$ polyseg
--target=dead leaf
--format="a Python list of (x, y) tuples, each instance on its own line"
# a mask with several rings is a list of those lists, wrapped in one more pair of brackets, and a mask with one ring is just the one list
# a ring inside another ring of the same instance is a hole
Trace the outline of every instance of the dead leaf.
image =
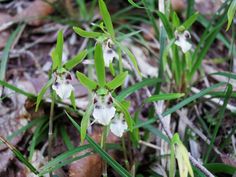
[[(1, 32), (0, 33), (0, 49), (4, 48), (5, 45), (10, 35), (9, 31), (3, 31)], [(8, 22), (12, 19), (12, 17), (6, 13), (0, 13), (0, 25), (4, 24)]]
[[(30, 25), (34, 26), (38, 26), (42, 24), (43, 22), (43, 18), (47, 16), (52, 13), (53, 13), (54, 10), (52, 6), (48, 3), (42, 0), (35, 0), (35, 1), (31, 3), (28, 7), (14, 17), (14, 20), (19, 21), (25, 21)], [(52, 0), (51, 1), (52, 3)]]
[(0, 49), (4, 48), (10, 35), (11, 34), (7, 31), (3, 31), (1, 32), (0, 33)]
[(224, 154), (224, 155), (221, 156), (221, 159), (225, 164), (230, 165), (234, 167), (236, 167), (236, 158), (232, 156)]
[[(11, 90), (4, 87), (3, 92), (3, 99), (1, 99), (0, 106), (0, 135), (6, 138), (8, 136), (22, 127), (26, 125), (30, 116), (27, 111), (26, 111), (24, 106), (26, 98), (25, 96), (18, 94), (17, 94)], [(0, 173), (5, 170), (7, 165), (9, 161), (12, 156), (8, 154), (13, 152), (8, 152), (6, 145), (2, 144), (0, 146), (0, 157), (5, 157), (4, 160), (0, 160), (0, 162), (5, 161), (6, 162), (0, 164)], [(14, 85), (17, 87), (29, 92), (34, 93), (33, 89), (34, 89), (31, 83), (26, 81), (27, 80), (17, 80), (16, 78), (16, 81), (10, 80), (9, 83)], [(10, 142), (14, 147), (20, 141), (23, 135), (24, 134), (19, 134), (11, 140)]]
[(171, 0), (172, 7), (174, 11), (180, 12), (186, 9), (186, 2), (183, 0)]

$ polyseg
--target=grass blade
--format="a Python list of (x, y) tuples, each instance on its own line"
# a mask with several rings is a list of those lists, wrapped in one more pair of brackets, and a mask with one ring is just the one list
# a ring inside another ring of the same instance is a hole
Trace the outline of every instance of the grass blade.
[(22, 153), (18, 150), (6, 140), (1, 136), (0, 137), (0, 141), (2, 141), (7, 147), (8, 145), (8, 147), (14, 154), (18, 159), (19, 160), (29, 168), (30, 170), (31, 171), (35, 174), (37, 174), (35, 175), (39, 174), (38, 170), (24, 157)]
[(236, 79), (236, 74), (229, 72), (217, 72), (215, 73), (210, 74), (213, 75), (218, 75), (230, 78), (232, 79)]
[(185, 93), (172, 93), (168, 94), (164, 94), (154, 95), (144, 100), (145, 103), (154, 102), (162, 100), (168, 100), (177, 99), (185, 95), (183, 94)]
[(23, 90), (14, 86), (14, 85), (8, 83), (4, 81), (0, 80), (0, 85), (1, 85), (14, 91), (17, 93), (18, 93), (30, 98), (36, 98), (36, 95), (32, 94), (33, 93), (26, 92)]
[(98, 84), (101, 86), (99, 87), (104, 87), (106, 83), (105, 74), (105, 68), (103, 54), (102, 45), (98, 43), (97, 42), (95, 49), (94, 59), (95, 61), (96, 75), (97, 73)]
[(210, 146), (208, 148), (207, 153), (205, 157), (205, 162), (207, 162), (210, 154), (213, 147), (214, 142), (216, 138), (218, 131), (224, 118), (225, 114), (226, 107), (230, 98), (230, 97), (232, 93), (233, 88), (231, 84), (228, 84), (227, 91), (226, 89), (225, 97), (222, 107), (221, 107), (218, 115), (216, 121), (217, 119), (217, 123), (214, 129), (214, 130), (211, 140)]
[(3, 51), (3, 53), (1, 58), (0, 73), (0, 80), (5, 80), (5, 75), (7, 67), (7, 65), (9, 53), (13, 44), (15, 39), (20, 31), (24, 28), (25, 25), (23, 24), (21, 25), (19, 25), (16, 29), (10, 36)]
[(106, 27), (112, 38), (115, 38), (115, 33), (113, 27), (112, 20), (111, 22), (111, 17), (106, 6), (106, 5), (103, 0), (99, 0), (99, 6), (100, 12)]
[(107, 87), (112, 90), (113, 90), (122, 85), (123, 84), (126, 77), (128, 73), (129, 72), (124, 72), (118, 75), (111, 81), (107, 83)]
[(173, 107), (169, 109), (163, 113), (163, 116), (167, 116), (167, 115), (171, 114), (176, 111), (183, 107), (189, 103), (201, 97), (210, 92), (216, 88), (217, 88), (221, 86), (227, 84), (224, 82), (220, 82), (220, 83), (212, 85), (212, 86), (205, 89), (196, 94), (193, 95), (185, 99), (184, 100), (177, 104)]
[(81, 62), (82, 62), (82, 60), (86, 57), (87, 53), (87, 50), (84, 50), (82, 51), (77, 55), (71, 59), (67, 62), (65, 63), (64, 67), (69, 71), (72, 69)]
[(135, 84), (121, 91), (119, 95), (115, 97), (119, 101), (121, 101), (136, 91), (146, 86), (149, 86), (154, 85), (158, 82), (162, 82), (158, 79), (146, 79), (141, 82)]
[(78, 27), (73, 27), (73, 29), (75, 32), (76, 33), (80, 36), (87, 38), (97, 38), (102, 35), (102, 33), (90, 31), (86, 31)]

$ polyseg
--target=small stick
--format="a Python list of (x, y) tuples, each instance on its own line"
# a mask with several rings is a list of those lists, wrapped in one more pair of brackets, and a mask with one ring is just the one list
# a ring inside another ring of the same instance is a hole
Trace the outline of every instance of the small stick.
[[(53, 91), (52, 90), (51, 97), (52, 98), (50, 110), (49, 124), (48, 139), (49, 137), (48, 142), (48, 161), (50, 162), (52, 158), (52, 151), (53, 135), (53, 121), (54, 111), (54, 107), (55, 101), (54, 103), (55, 98), (54, 100), (55, 96), (55, 92)], [(51, 171), (49, 174), (50, 177), (52, 177), (53, 176)]]

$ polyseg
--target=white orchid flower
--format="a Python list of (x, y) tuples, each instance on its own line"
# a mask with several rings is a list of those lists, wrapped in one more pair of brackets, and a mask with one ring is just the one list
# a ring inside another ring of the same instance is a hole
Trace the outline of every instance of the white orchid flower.
[(102, 46), (103, 50), (103, 54), (105, 66), (108, 67), (109, 67), (110, 63), (112, 63), (112, 62), (114, 58), (118, 58), (118, 54), (114, 51), (113, 46), (114, 45), (111, 39), (108, 39)]
[(181, 48), (183, 52), (184, 53), (185, 53), (191, 49), (192, 45), (192, 44), (187, 40), (191, 38), (190, 34), (186, 29), (185, 31), (181, 33), (177, 31), (175, 31), (175, 35), (176, 39), (175, 44)]
[(114, 106), (113, 105), (113, 99), (111, 95), (109, 93), (108, 95), (102, 96), (95, 95), (94, 100), (94, 107), (93, 114), (92, 114), (96, 122), (105, 126), (109, 125), (111, 121), (111, 120), (115, 115), (116, 110)]
[(119, 114), (118, 113), (112, 121), (110, 127), (111, 132), (115, 135), (119, 137), (122, 137), (124, 132), (126, 132), (124, 131), (128, 129), (128, 128), (127, 124), (124, 119), (124, 114), (122, 113)]
[(66, 72), (66, 73), (59, 75), (61, 74), (55, 74), (55, 81), (53, 85), (52, 84), (52, 89), (55, 90), (56, 94), (62, 99), (64, 100), (65, 99), (69, 98), (71, 95), (72, 91), (74, 91), (74, 89), (70, 82), (72, 79), (70, 73)]

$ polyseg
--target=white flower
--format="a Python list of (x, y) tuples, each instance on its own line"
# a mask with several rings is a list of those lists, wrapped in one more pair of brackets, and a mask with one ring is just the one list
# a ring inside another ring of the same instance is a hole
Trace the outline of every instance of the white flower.
[(64, 100), (65, 99), (69, 98), (71, 95), (72, 91), (74, 91), (74, 89), (72, 85), (70, 84), (71, 78), (71, 77), (70, 73), (66, 73), (59, 75), (60, 74), (55, 74), (55, 81), (53, 85), (52, 84), (52, 89), (55, 90), (56, 94), (62, 99)]
[(119, 137), (122, 137), (123, 134), (128, 127), (126, 122), (125, 121), (123, 117), (124, 116), (123, 113), (119, 113), (121, 114), (115, 116), (115, 117), (112, 121), (110, 127), (111, 132), (115, 135)]
[(113, 43), (111, 39), (109, 39), (102, 45), (103, 51), (104, 63), (106, 67), (109, 67), (110, 63), (112, 63), (112, 62), (114, 58), (118, 58), (118, 54), (114, 51), (113, 47)]
[(189, 39), (191, 38), (190, 34), (187, 30), (181, 33), (176, 31), (175, 32), (176, 39), (175, 44), (180, 47), (181, 47), (182, 51), (185, 53), (190, 50), (192, 46), (190, 42), (188, 42), (188, 38)]
[(110, 124), (111, 120), (115, 115), (116, 110), (114, 106), (113, 105), (113, 99), (111, 95), (109, 94), (110, 95), (100, 96), (95, 95), (94, 100), (94, 105), (93, 116), (95, 120), (95, 122), (97, 122), (105, 126)]

